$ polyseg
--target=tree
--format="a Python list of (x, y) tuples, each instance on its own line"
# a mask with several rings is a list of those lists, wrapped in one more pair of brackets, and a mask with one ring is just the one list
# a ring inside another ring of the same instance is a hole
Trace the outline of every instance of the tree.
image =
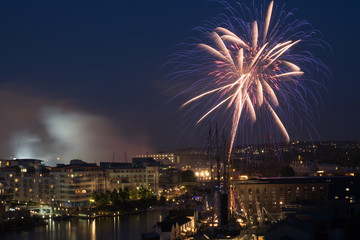
[(127, 187), (123, 188), (125, 189), (119, 188), (119, 198), (120, 202), (126, 202), (130, 200), (130, 193), (128, 188)]
[(279, 171), (279, 175), (282, 177), (286, 177), (295, 176), (295, 173), (292, 167), (290, 166), (284, 166), (286, 167), (282, 167)]
[(94, 200), (96, 205), (106, 205), (107, 203), (106, 195), (102, 193), (97, 193), (95, 190), (92, 195), (92, 197)]

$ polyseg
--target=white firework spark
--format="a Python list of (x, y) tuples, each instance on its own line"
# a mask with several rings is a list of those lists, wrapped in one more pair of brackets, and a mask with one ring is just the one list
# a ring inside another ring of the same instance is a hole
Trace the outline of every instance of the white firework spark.
[[(205, 77), (191, 86), (199, 88), (199, 84), (204, 84), (204, 89), (183, 104), (182, 107), (189, 105), (209, 97), (213, 102), (207, 110), (198, 119), (197, 124), (222, 107), (231, 110), (231, 127), (228, 160), (231, 154), (238, 131), (240, 120), (245, 113), (253, 124), (257, 119), (257, 112), (263, 108), (268, 112), (286, 142), (291, 141), (288, 132), (276, 110), (279, 106), (278, 94), (283, 95), (301, 95), (296, 88), (292, 90), (292, 86), (301, 85), (304, 72), (296, 62), (310, 62), (317, 61), (310, 56), (291, 55), (291, 49), (302, 41), (301, 36), (310, 37), (305, 34), (292, 34), (290, 38), (284, 38), (284, 32), (288, 31), (279, 29), (279, 19), (272, 25), (274, 4), (272, 0), (266, 9), (263, 21), (256, 20), (250, 23), (238, 19), (245, 27), (241, 30), (248, 29), (242, 37), (228, 28), (216, 26), (210, 34), (213, 44), (197, 44), (201, 51), (206, 52), (211, 61), (210, 68), (201, 67), (205, 62), (193, 67), (192, 74), (197, 67), (204, 70)], [(288, 24), (287, 29), (291, 28), (292, 24)]]

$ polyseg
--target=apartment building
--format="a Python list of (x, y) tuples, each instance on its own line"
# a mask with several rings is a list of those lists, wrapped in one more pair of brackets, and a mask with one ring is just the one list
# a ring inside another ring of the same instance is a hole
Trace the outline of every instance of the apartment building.
[(53, 168), (50, 174), (54, 181), (55, 196), (54, 199), (54, 205), (64, 207), (75, 207), (88, 206), (89, 204), (90, 198), (94, 191), (101, 193), (105, 192), (105, 175), (102, 169), (94, 163), (87, 163), (81, 160), (71, 160), (69, 164), (58, 164), (57, 167)]
[(53, 180), (50, 175), (51, 168), (41, 164), (41, 160), (31, 159), (22, 159), (20, 160), (0, 160), (1, 164), (0, 173), (0, 198), (6, 200), (15, 200), (23, 202), (36, 202), (50, 204), (52, 203), (54, 196), (54, 189), (50, 187), (53, 186)]
[(106, 180), (106, 189), (111, 191), (115, 190), (127, 188), (131, 191), (133, 191), (141, 187), (153, 191), (157, 196), (159, 185), (159, 166), (155, 166), (152, 164), (147, 165), (142, 163), (138, 161), (138, 162), (132, 164), (128, 164), (105, 162), (100, 163), (104, 171)]
[(0, 160), (0, 200), (12, 200), (24, 202), (35, 202), (62, 207), (75, 207), (88, 206), (90, 203), (90, 198), (94, 192), (103, 193), (107, 190), (113, 191), (115, 189), (128, 188), (131, 192), (141, 187), (153, 191), (156, 196), (159, 190), (159, 163), (151, 159), (138, 159), (130, 163), (101, 163), (99, 167), (94, 163), (87, 163), (81, 160), (71, 160), (69, 164), (59, 164), (55, 167), (50, 167), (43, 165), (41, 160), (31, 159), (19, 159), (15, 160)]

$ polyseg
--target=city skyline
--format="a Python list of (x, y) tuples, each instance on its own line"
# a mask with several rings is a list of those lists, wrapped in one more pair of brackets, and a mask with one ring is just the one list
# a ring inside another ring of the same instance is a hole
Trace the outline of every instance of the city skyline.
[[(183, 112), (178, 111), (181, 101), (168, 102), (173, 94), (166, 92), (167, 71), (164, 67), (177, 44), (182, 44), (191, 33), (191, 29), (200, 25), (205, 21), (223, 12), (218, 4), (205, 1), (160, 1), (152, 2), (139, 1), (122, 3), (111, 2), (107, 5), (98, 5), (94, 2), (65, 4), (61, 3), (3, 3), (0, 24), (2, 30), (0, 68), (0, 104), (2, 111), (0, 131), (2, 135), (0, 158), (16, 157), (21, 158), (59, 158), (66, 160), (78, 158), (91, 162), (111, 160), (114, 151), (122, 162), (125, 151), (129, 155), (195, 146), (205, 146), (208, 129), (195, 128), (192, 122), (183, 123)], [(310, 1), (298, 2), (275, 1), (280, 6), (284, 4), (287, 11), (297, 7), (296, 16), (309, 21), (315, 29), (319, 30), (330, 47), (319, 51), (320, 57), (332, 72), (331, 80), (327, 85), (328, 93), (322, 94), (321, 106), (316, 109), (314, 123), (318, 133), (312, 133), (313, 140), (359, 140), (360, 127), (357, 121), (360, 115), (356, 110), (360, 99), (356, 92), (360, 84), (356, 72), (359, 32), (351, 28), (360, 23), (356, 15), (360, 3), (353, 1), (347, 3), (322, 1), (314, 3)]]

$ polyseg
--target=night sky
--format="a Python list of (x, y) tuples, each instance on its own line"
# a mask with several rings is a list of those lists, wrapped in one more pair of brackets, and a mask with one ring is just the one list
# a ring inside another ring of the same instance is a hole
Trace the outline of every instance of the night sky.
[[(124, 151), (129, 157), (135, 154), (206, 145), (206, 130), (192, 127), (192, 124), (180, 124), (185, 120), (182, 112), (178, 110), (181, 99), (169, 102), (171, 94), (166, 92), (167, 72), (164, 68), (176, 46), (191, 36), (193, 28), (224, 11), (216, 3), (200, 0), (174, 0), (138, 1), (2, 1), (0, 5), (0, 78), (0, 158), (38, 158), (52, 161), (59, 157), (64, 163), (76, 157), (90, 162), (111, 161), (115, 151), (116, 161), (124, 161)], [(354, 0), (342, 1), (317, 0), (295, 1), (278, 0), (275, 4), (286, 4), (287, 11), (296, 8), (295, 14), (298, 18), (307, 20), (322, 33), (323, 39), (332, 47), (319, 50), (317, 56), (331, 69), (331, 78), (327, 84), (327, 92), (322, 93), (322, 103), (314, 110), (319, 113), (315, 123), (317, 131), (314, 135), (314, 140), (359, 140), (360, 132), (359, 118), (360, 88), (359, 68), (360, 42), (360, 3)]]

